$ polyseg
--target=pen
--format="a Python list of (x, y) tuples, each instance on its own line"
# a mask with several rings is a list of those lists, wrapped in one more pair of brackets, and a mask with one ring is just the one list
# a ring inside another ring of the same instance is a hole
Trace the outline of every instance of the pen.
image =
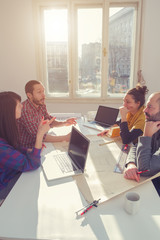
[(143, 171), (137, 171), (137, 174), (140, 174), (151, 170), (145, 170)]
[(127, 150), (128, 146), (128, 144), (125, 144), (124, 149), (122, 150)]
[(102, 146), (108, 144), (113, 143), (120, 140), (118, 139), (120, 138), (116, 138), (116, 139), (102, 143), (99, 144), (99, 146)]
[(96, 207), (97, 207), (98, 202), (99, 204), (100, 199), (96, 200), (95, 200), (91, 203), (85, 207), (77, 211), (76, 214), (77, 214), (81, 211), (83, 210), (83, 212), (81, 212), (80, 216), (81, 214), (81, 216), (88, 212), (88, 210), (90, 210), (93, 206)]
[(90, 206), (84, 210), (81, 214), (82, 215), (86, 213), (87, 211), (93, 207), (93, 205)]
[(42, 144), (42, 151), (45, 147), (46, 149), (46, 146), (43, 142)]
[(99, 146), (101, 146), (115, 142), (115, 140), (111, 140), (113, 141), (109, 141), (104, 143), (99, 144)]

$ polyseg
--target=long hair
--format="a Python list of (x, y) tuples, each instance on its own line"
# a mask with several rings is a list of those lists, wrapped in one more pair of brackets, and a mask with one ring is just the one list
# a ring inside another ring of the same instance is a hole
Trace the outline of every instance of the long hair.
[(9, 92), (0, 92), (0, 137), (4, 139), (12, 146), (16, 148), (18, 144), (19, 137), (16, 119), (16, 109), (17, 101), (21, 101), (21, 97), (17, 94), (13, 92)]

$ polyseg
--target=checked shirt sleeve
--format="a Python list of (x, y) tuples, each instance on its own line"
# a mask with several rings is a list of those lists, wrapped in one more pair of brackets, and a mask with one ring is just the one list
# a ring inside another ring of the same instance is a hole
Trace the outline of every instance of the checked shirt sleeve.
[(36, 169), (40, 166), (40, 154), (41, 150), (40, 149), (32, 148), (34, 149), (30, 152), (26, 152), (26, 154), (23, 154), (19, 151), (7, 144), (5, 144), (2, 149), (2, 146), (0, 149), (0, 156), (1, 160), (0, 164), (2, 168), (3, 165), (3, 168), (13, 169), (21, 172), (25, 172)]
[[(29, 100), (25, 100), (27, 101), (23, 102), (23, 106), (22, 111), (21, 118), (17, 120), (20, 138), (20, 143), (21, 147), (33, 148), (35, 144), (36, 138), (37, 133), (40, 121), (41, 121), (42, 117), (44, 117), (44, 119), (50, 119), (51, 117), (48, 113), (45, 105), (40, 106), (36, 108), (37, 107), (33, 106)], [(43, 138), (43, 140), (45, 139), (46, 135), (46, 133)]]

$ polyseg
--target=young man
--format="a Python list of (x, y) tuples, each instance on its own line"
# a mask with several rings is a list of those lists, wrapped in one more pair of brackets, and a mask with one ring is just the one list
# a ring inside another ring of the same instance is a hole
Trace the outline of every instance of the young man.
[[(25, 91), (28, 99), (23, 102), (22, 105), (23, 105), (21, 117), (18, 121), (18, 126), (20, 134), (20, 142), (21, 146), (28, 148), (32, 148), (34, 146), (36, 138), (37, 130), (42, 117), (46, 120), (47, 119), (49, 120), (53, 118), (47, 111), (45, 103), (45, 92), (44, 87), (41, 82), (34, 80), (30, 80), (25, 86)], [(52, 142), (69, 141), (70, 137), (70, 132), (69, 134), (62, 136), (54, 136), (47, 134), (44, 137), (43, 141), (46, 142)], [(76, 123), (76, 119), (74, 118), (70, 118), (63, 122), (59, 122), (55, 120), (53, 122), (50, 126), (51, 127), (69, 126), (73, 124), (74, 126)]]
[(147, 102), (146, 108), (144, 110), (146, 121), (143, 136), (139, 137), (138, 142), (138, 144), (133, 147), (130, 151), (128, 158), (127, 157), (126, 169), (124, 173), (124, 177), (128, 179), (132, 179), (138, 181), (139, 183), (140, 177), (140, 173), (138, 173), (138, 171), (142, 171), (141, 175), (144, 176), (150, 176), (154, 175), (159, 172), (160, 172), (160, 92), (157, 92), (152, 94), (149, 98)]

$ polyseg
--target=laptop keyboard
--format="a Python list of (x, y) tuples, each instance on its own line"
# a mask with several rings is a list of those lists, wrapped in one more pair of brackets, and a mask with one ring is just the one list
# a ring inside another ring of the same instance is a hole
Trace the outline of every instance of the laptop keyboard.
[(54, 158), (61, 170), (61, 171), (66, 173), (71, 172), (75, 170), (76, 170), (76, 169), (71, 162), (71, 161), (68, 156), (67, 154), (58, 154), (60, 155), (55, 155)]

